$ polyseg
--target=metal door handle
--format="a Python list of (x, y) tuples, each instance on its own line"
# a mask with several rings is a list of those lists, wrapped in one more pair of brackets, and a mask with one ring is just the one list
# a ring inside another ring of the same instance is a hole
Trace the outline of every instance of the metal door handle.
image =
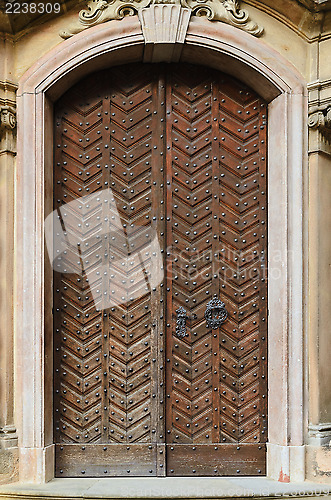
[(206, 307), (205, 316), (206, 321), (209, 328), (215, 329), (219, 328), (224, 322), (227, 318), (228, 314), (224, 303), (218, 298), (216, 294), (215, 294), (212, 300), (209, 301)]
[(176, 319), (176, 333), (177, 337), (182, 338), (184, 338), (186, 334), (186, 326), (187, 312), (181, 305), (176, 311), (177, 318)]
[[(185, 337), (186, 333), (186, 321), (188, 318), (186, 309), (184, 307), (180, 306), (176, 311), (176, 316), (177, 314), (176, 321), (176, 333), (177, 337), (181, 338)], [(197, 319), (197, 315), (193, 312), (191, 319)]]

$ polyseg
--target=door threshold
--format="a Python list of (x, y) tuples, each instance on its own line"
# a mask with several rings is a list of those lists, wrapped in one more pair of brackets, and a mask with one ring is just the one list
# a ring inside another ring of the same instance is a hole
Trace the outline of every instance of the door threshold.
[(197, 499), (207, 499), (248, 498), (252, 497), (256, 498), (277, 497), (283, 498), (290, 497), (321, 497), (331, 499), (331, 485), (310, 482), (290, 483), (282, 483), (263, 477), (245, 477), (239, 478), (235, 477), (178, 477), (172, 478), (167, 477), (163, 478), (104, 478), (100, 479), (90, 478), (56, 478), (45, 484), (40, 485), (23, 483), (15, 483), (8, 485), (0, 485), (0, 499), (16, 500), (26, 498), (30, 500), (45, 498), (54, 498), (87, 499), (142, 499), (149, 498), (153, 499), (170, 498)]

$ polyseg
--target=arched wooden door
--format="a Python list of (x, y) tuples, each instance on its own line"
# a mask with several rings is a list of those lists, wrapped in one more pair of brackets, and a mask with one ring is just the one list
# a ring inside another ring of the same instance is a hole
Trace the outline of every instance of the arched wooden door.
[(241, 82), (208, 68), (188, 65), (135, 65), (117, 67), (92, 75), (68, 91), (55, 106), (54, 205), (66, 243), (54, 264), (54, 432), (56, 447), (56, 477), (265, 475), (265, 445), (267, 438), (267, 306), (266, 255), (267, 243), (266, 108), (264, 102)]

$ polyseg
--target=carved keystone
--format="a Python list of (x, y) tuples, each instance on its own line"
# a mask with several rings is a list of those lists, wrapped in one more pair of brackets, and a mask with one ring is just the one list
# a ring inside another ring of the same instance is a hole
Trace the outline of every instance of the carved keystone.
[[(143, 9), (138, 12), (146, 45), (144, 57), (144, 62), (176, 62), (179, 60), (182, 46), (184, 44), (191, 14), (191, 10), (174, 4), (155, 4), (147, 8)], [(149, 44), (153, 44), (153, 46), (148, 47)]]

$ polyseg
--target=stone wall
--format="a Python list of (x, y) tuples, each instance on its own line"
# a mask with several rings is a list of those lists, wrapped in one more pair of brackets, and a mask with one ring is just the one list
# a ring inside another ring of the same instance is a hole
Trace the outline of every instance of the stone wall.
[(0, 260), (0, 315), (1, 319), (0, 324), (0, 481), (17, 479), (18, 473), (17, 461), (18, 457), (17, 438), (14, 420), (14, 370), (13, 366), (14, 358), (13, 300), (14, 280), (14, 192), (16, 145), (16, 85), (13, 65), (14, 59), (14, 45), (12, 37), (0, 34), (0, 152), (0, 245), (1, 249)]

